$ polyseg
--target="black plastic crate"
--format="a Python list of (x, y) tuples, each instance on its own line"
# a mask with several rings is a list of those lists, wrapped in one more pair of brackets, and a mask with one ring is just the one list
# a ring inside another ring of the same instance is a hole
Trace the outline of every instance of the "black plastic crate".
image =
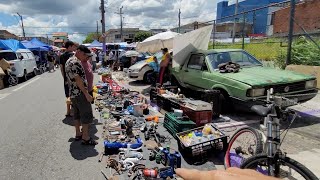
[(157, 93), (158, 95), (157, 88), (155, 87), (151, 87), (150, 94), (149, 92), (150, 98), (150, 102), (155, 103), (157, 103)]
[(215, 126), (211, 125), (216, 131), (220, 132), (220, 137), (203, 142), (201, 142), (188, 146), (183, 143), (180, 137), (190, 133), (194, 131), (201, 130), (201, 132), (204, 127), (205, 126), (178, 133), (176, 134), (177, 140), (179, 147), (180, 150), (183, 155), (189, 157), (198, 157), (198, 156), (202, 157), (202, 158), (207, 156), (211, 152), (215, 150), (221, 151), (225, 151), (228, 147), (227, 136), (218, 129)]

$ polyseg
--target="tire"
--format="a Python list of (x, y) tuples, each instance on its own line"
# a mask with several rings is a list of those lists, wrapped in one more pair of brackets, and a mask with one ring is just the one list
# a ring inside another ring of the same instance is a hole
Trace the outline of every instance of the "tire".
[(17, 85), (19, 81), (17, 77), (13, 75), (11, 75), (10, 77), (9, 75), (8, 82), (11, 86), (13, 86)]
[(153, 75), (154, 72), (152, 71), (148, 71), (144, 74), (143, 81), (149, 84), (151, 84), (155, 82), (156, 81), (156, 77), (155, 79)]
[[(281, 163), (280, 167), (285, 165), (294, 170), (305, 179), (308, 180), (318, 180), (318, 178), (308, 169), (305, 166), (298, 162), (288, 157), (284, 157), (280, 156), (279, 159), (279, 160)], [(249, 158), (244, 161), (240, 168), (243, 169), (255, 169), (259, 172), (261, 172), (257, 169), (257, 164), (260, 162), (267, 162), (268, 160), (268, 158), (266, 154), (259, 154)], [(296, 179), (295, 177), (291, 177), (292, 179)], [(284, 171), (283, 171), (284, 173), (286, 172)]]
[(219, 91), (221, 92), (220, 95), (219, 101), (220, 105), (220, 109), (222, 114), (225, 114), (233, 112), (234, 110), (233, 104), (231, 102), (229, 95), (224, 91)]
[[(231, 137), (224, 159), (224, 164), (225, 168), (234, 167), (240, 167), (240, 166), (243, 162), (244, 159), (245, 161), (245, 158), (240, 156), (239, 158), (238, 155), (239, 155), (238, 153), (230, 152), (232, 149), (234, 142), (244, 133), (251, 133), (255, 139), (256, 144), (256, 148), (254, 150), (252, 155), (256, 155), (257, 154), (262, 153), (263, 149), (262, 135), (256, 130), (250, 127), (246, 127), (248, 128), (243, 128), (239, 130)], [(238, 162), (238, 164), (232, 163), (232, 158), (230, 161), (230, 156), (232, 156), (233, 154), (233, 161), (241, 160), (240, 161), (242, 162)], [(248, 150), (249, 152), (249, 149)]]
[(24, 70), (24, 74), (20, 79), (21, 82), (24, 82), (28, 80), (28, 78), (26, 70)]

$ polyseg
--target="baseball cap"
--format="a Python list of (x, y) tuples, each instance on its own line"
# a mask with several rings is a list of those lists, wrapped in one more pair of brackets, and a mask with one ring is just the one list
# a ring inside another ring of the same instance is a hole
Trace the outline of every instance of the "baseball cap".
[(79, 45), (77, 49), (85, 53), (87, 56), (91, 57), (92, 55), (91, 51), (85, 46), (83, 45)]
[(64, 45), (65, 48), (71, 47), (71, 46), (75, 45), (75, 43), (71, 41), (67, 41)]

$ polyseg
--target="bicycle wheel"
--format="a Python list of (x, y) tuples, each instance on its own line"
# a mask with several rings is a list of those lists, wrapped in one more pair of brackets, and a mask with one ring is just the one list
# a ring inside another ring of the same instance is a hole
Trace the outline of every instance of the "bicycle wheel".
[(232, 137), (229, 142), (228, 148), (225, 155), (224, 162), (225, 168), (234, 167), (240, 167), (240, 166), (244, 160), (256, 154), (262, 153), (263, 149), (262, 142), (262, 135), (256, 130), (252, 128), (248, 127), (247, 128), (243, 128), (237, 131)]
[[(298, 162), (288, 157), (279, 157), (280, 168), (279, 171), (275, 176), (279, 178), (286, 179), (297, 179), (314, 180), (318, 180), (318, 178), (308, 169), (305, 166)], [(245, 169), (253, 169), (265, 175), (268, 175), (268, 158), (266, 154), (258, 154), (256, 155), (251, 157), (245, 160), (240, 167), (240, 168)]]

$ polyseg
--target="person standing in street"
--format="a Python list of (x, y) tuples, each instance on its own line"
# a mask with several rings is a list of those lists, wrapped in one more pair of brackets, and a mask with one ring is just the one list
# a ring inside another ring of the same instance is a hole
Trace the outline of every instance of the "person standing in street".
[(170, 56), (169, 52), (167, 48), (163, 48), (161, 49), (163, 54), (162, 59), (160, 63), (160, 69), (159, 76), (159, 80), (158, 80), (161, 87), (163, 84), (165, 75), (168, 74), (169, 69), (169, 65), (171, 58), (171, 54)]
[(73, 51), (77, 50), (76, 49), (76, 46), (74, 42), (70, 41), (67, 41), (64, 46), (66, 48), (66, 52), (63, 53), (60, 57), (60, 62), (59, 60), (61, 73), (64, 81), (64, 86), (65, 96), (67, 100), (66, 101), (67, 107), (67, 111), (66, 115), (67, 117), (71, 116), (71, 103), (69, 93), (69, 89), (68, 82), (66, 76), (65, 69), (65, 65), (68, 59), (73, 56)]
[[(88, 89), (88, 83), (85, 75), (85, 71), (81, 63), (83, 61), (87, 61), (92, 55), (90, 50), (86, 46), (80, 45), (77, 49), (74, 56), (69, 59), (66, 63), (65, 72), (66, 70), (66, 75), (68, 80), (70, 97), (72, 102), (72, 104), (74, 111), (74, 119), (75, 123), (76, 135), (75, 140), (82, 140), (82, 145), (96, 145), (97, 143), (96, 141), (89, 137), (89, 126), (93, 121), (93, 114), (91, 104), (92, 100), (93, 102), (93, 97), (89, 94)], [(82, 126), (82, 133), (80, 130), (80, 126)]]
[[(89, 94), (93, 97), (93, 82), (94, 78), (93, 69), (91, 63), (89, 61), (91, 60), (87, 60), (85, 61), (81, 61), (81, 63), (84, 69), (86, 78), (88, 83), (88, 90)], [(92, 53), (92, 57), (88, 59), (92, 59), (92, 61), (96, 60), (94, 59), (94, 55), (93, 54), (95, 53)], [(93, 101), (92, 102), (93, 104)]]

